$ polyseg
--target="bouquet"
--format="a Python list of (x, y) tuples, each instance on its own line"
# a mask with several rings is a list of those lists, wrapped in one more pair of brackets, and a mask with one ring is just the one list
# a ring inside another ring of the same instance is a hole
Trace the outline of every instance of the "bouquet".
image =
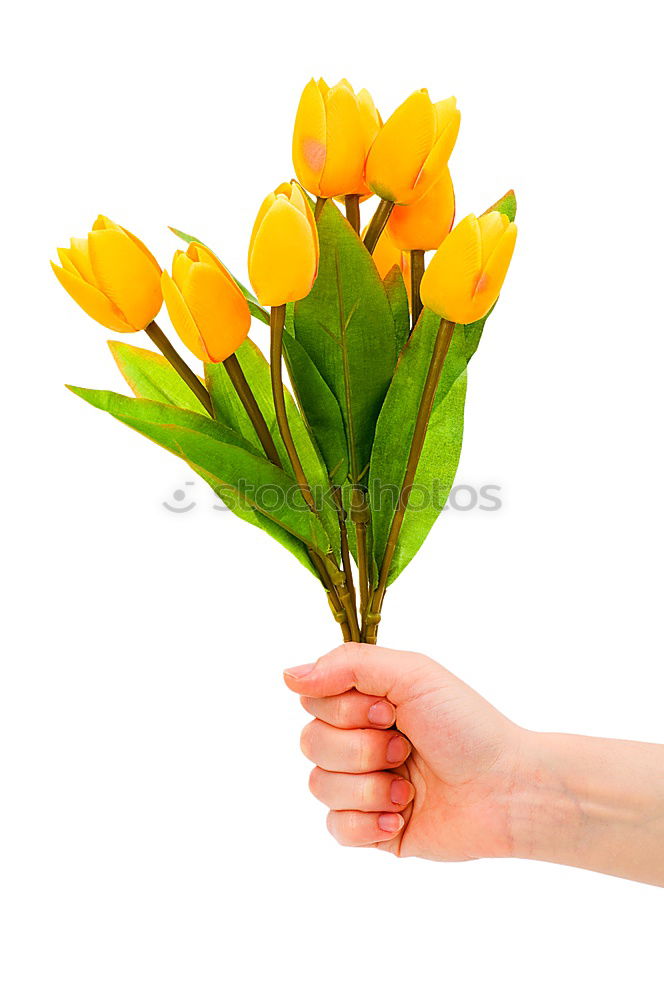
[[(455, 199), (448, 163), (458, 135), (460, 116), (454, 97), (434, 104), (425, 89), (414, 92), (384, 123), (366, 89), (356, 93), (345, 79), (332, 87), (312, 80), (304, 89), (296, 114), (293, 138), (295, 180), (281, 184), (262, 202), (249, 240), (248, 273), (253, 292), (232, 276), (210, 246), (176, 229), (187, 248), (176, 250), (169, 274), (134, 233), (100, 215), (86, 238), (72, 240), (52, 268), (64, 288), (91, 317), (118, 334), (146, 333), (159, 352), (112, 340), (109, 347), (133, 395), (68, 386), (76, 394), (180, 457), (207, 482), (233, 513), (268, 533), (291, 552), (322, 586), (345, 641), (376, 643), (386, 591), (419, 549), (449, 497), (460, 456), (468, 365), (503, 284), (515, 244), (515, 195), (510, 191), (478, 217), (470, 214), (454, 227)], [(175, 332), (204, 369), (197, 374), (155, 321), (164, 303)], [(270, 326), (269, 360), (249, 337), (252, 320)], [(361, 229), (362, 206), (373, 195), (379, 196), (367, 228)], [(286, 370), (293, 394), (283, 382)]]

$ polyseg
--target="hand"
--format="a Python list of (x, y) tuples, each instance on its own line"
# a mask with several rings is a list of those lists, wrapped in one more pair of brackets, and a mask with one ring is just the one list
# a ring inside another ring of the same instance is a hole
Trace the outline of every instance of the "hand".
[(520, 768), (522, 731), (449, 671), (423, 655), (349, 643), (310, 664), (284, 672), (288, 687), (301, 695), (302, 704), (315, 718), (303, 731), (301, 744), (304, 754), (316, 764), (309, 783), (313, 794), (329, 807), (328, 827), (340, 843), (351, 846), (374, 846), (401, 856), (417, 856), (433, 860), (459, 860), (512, 854), (510, 796)]

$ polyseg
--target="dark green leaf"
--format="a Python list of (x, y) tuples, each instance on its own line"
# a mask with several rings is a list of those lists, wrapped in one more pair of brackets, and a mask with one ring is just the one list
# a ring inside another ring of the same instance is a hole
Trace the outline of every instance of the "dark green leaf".
[(384, 284), (387, 295), (394, 319), (396, 352), (397, 358), (410, 333), (410, 311), (407, 291), (400, 268), (396, 264), (385, 277)]
[(349, 452), (350, 475), (354, 480), (361, 481), (368, 465), (376, 422), (394, 368), (395, 354), (394, 321), (386, 293), (372, 259), (357, 235), (342, 216), (332, 201), (328, 199), (319, 217), (320, 258), (319, 273), (309, 296), (295, 304), (295, 335), (334, 394), (342, 412)]
[(306, 421), (322, 455), (331, 483), (342, 484), (348, 475), (347, 448), (342, 415), (338, 402), (301, 343), (288, 334), (284, 334), (284, 355), (295, 393)]

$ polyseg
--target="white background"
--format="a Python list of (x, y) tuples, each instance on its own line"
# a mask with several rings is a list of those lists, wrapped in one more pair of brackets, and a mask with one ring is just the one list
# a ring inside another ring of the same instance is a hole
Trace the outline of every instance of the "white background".
[(167, 223), (198, 233), (242, 276), (252, 218), (263, 195), (290, 174), (290, 133), (299, 92), (312, 73), (369, 87), (385, 115), (414, 88), (428, 85), (434, 98), (457, 94), (464, 121), (452, 164), (460, 215), (482, 210), (511, 185), (518, 189), (520, 237), (513, 268), (471, 371), (460, 482), (501, 484), (500, 512), (447, 513), (388, 598), (382, 643), (418, 649), (440, 659), (519, 723), (531, 727), (664, 742), (662, 630), (662, 192), (660, 51), (654, 4), (641, 2), (335, 4), (87, 3), (15, 5), (6, 20), (2, 72), (6, 147), (3, 189), (3, 515), (8, 649), (0, 699), (2, 994), (6, 1000), (209, 1000), (213, 998), (397, 996), (463, 998), (652, 997), (661, 993), (662, 890), (556, 866), (506, 860), (442, 866), (338, 847), (325, 832), (323, 808), (309, 796), (297, 739), (305, 715), (281, 682), (282, 668), (307, 661), (338, 642), (321, 593), (292, 557), (254, 529), (212, 509), (204, 486), (188, 489), (198, 506), (187, 514), (171, 514), (161, 505), (192, 476), (177, 460), (66, 392), (63, 382), (122, 390), (104, 335), (64, 294), (47, 269), (50, 255), (103, 212), (139, 233), (166, 265), (176, 245)]

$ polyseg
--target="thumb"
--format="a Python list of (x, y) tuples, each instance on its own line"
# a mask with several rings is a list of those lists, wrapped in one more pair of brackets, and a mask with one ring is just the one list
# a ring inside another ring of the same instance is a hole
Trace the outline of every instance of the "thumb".
[(387, 649), (369, 644), (352, 643), (346, 643), (321, 657), (314, 663), (284, 671), (284, 678), (288, 687), (298, 694), (316, 698), (338, 695), (352, 689), (371, 695), (386, 697), (395, 705), (401, 705), (415, 697), (426, 689), (431, 690), (431, 683), (440, 683), (445, 677), (444, 669), (428, 658), (420, 654)]

